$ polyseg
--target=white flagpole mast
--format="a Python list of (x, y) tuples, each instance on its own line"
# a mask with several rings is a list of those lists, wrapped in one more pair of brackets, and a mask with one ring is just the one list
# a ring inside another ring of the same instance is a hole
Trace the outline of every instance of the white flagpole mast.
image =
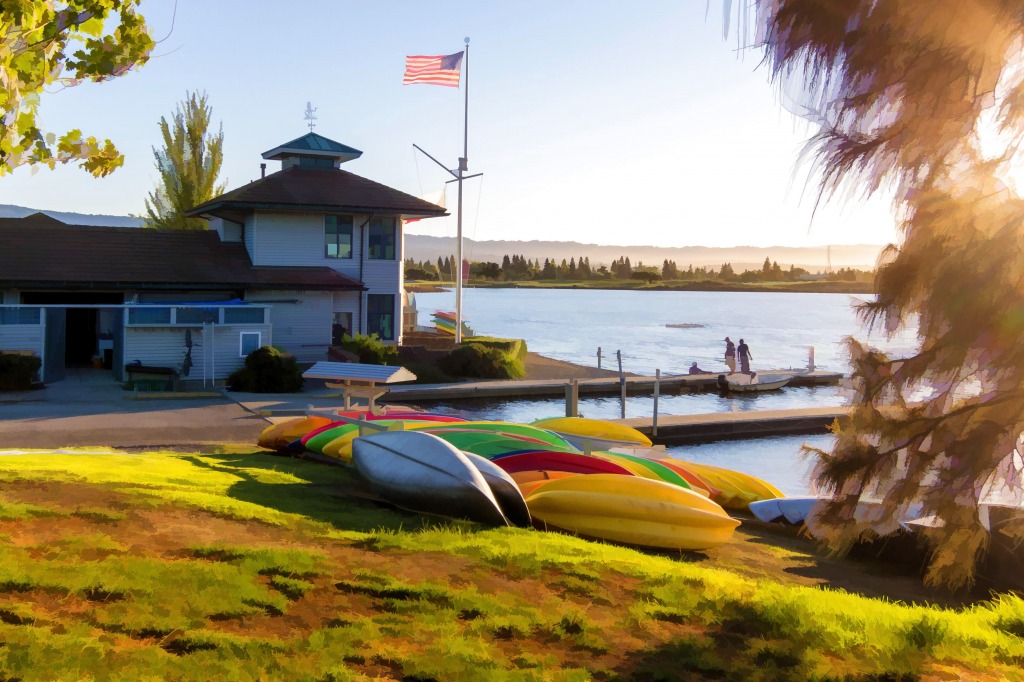
[(464, 62), (465, 66), (464, 109), (464, 145), (463, 156), (459, 159), (458, 170), (458, 200), (457, 237), (456, 302), (455, 343), (461, 344), (462, 338), (463, 239), (462, 223), (463, 205), (463, 176), (468, 167), (468, 91), (469, 69), (469, 37), (466, 36)]

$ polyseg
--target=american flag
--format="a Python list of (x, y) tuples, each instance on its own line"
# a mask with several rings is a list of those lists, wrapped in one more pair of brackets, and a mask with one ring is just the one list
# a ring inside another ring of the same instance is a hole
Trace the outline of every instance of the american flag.
[(462, 60), (464, 53), (461, 51), (451, 55), (429, 56), (407, 56), (403, 85), (418, 83), (430, 84), (454, 87), (459, 87)]

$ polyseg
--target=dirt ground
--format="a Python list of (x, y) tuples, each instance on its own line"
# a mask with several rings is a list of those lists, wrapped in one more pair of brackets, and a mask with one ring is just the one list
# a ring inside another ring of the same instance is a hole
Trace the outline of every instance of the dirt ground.
[[(529, 351), (524, 361), (526, 372), (525, 379), (534, 380), (559, 379), (587, 379), (619, 376), (617, 370), (599, 369), (575, 364), (546, 357)], [(634, 376), (627, 372), (626, 376)]]

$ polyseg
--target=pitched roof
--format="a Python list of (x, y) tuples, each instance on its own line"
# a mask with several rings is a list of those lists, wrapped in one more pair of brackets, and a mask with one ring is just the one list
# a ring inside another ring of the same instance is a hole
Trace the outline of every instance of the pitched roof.
[(257, 289), (296, 288), (307, 290), (362, 290), (362, 284), (327, 267), (287, 267), (253, 266), (243, 244), (236, 242), (224, 242), (212, 231), (163, 231), (150, 229), (57, 225), (22, 219), (0, 219), (0, 285), (14, 287), (122, 288), (127, 286), (140, 289), (157, 288), (207, 289), (212, 287)]
[(444, 208), (376, 182), (340, 169), (316, 169), (292, 167), (277, 172), (228, 192), (188, 211), (186, 216), (217, 215), (221, 212), (258, 209), (331, 213), (373, 213), (423, 217), (446, 216)]
[(263, 159), (277, 160), (287, 156), (317, 156), (349, 160), (358, 158), (362, 155), (361, 151), (311, 132), (303, 136), (274, 148), (262, 154)]

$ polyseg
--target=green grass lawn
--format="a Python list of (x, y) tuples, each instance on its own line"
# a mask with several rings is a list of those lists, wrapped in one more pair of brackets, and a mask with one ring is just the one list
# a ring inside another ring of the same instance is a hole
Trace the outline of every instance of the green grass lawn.
[[(899, 604), (892, 599), (924, 601), (915, 578), (883, 576), (864, 567), (816, 557), (804, 541), (740, 532), (732, 543), (704, 553), (674, 555), (642, 552), (553, 533), (516, 529), (490, 529), (410, 515), (352, 496), (358, 490), (347, 470), (244, 450), (214, 452), (0, 456), (0, 679), (211, 679), (600, 680), (1024, 679), (1024, 600), (1011, 596), (955, 607)], [(840, 584), (886, 599), (821, 587)]]

